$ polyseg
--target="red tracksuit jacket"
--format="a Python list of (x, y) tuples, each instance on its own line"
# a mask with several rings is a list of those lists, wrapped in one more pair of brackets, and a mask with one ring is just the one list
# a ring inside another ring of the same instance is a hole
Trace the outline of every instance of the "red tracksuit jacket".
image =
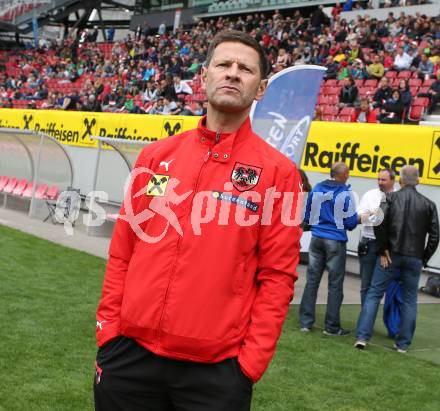
[[(293, 220), (301, 188), (300, 177), (293, 163), (252, 132), (249, 118), (235, 133), (221, 134), (206, 129), (202, 118), (197, 128), (152, 144), (143, 149), (136, 164), (137, 176), (132, 181), (115, 227), (110, 247), (102, 294), (97, 312), (97, 340), (99, 347), (120, 334), (133, 338), (148, 350), (164, 357), (212, 364), (237, 355), (242, 371), (254, 382), (260, 379), (272, 358), (293, 293), (299, 254), (300, 227), (283, 223), (281, 217), (284, 194), (279, 198), (267, 196), (266, 189), (273, 187), (279, 192), (295, 193), (290, 204), (286, 201), (283, 212)], [(157, 213), (158, 204), (167, 205), (169, 214)], [(144, 222), (133, 224), (134, 215)], [(142, 166), (150, 169), (153, 175), (143, 171)], [(145, 235), (156, 238), (151, 242)], [(198, 224), (200, 214), (204, 223)]]

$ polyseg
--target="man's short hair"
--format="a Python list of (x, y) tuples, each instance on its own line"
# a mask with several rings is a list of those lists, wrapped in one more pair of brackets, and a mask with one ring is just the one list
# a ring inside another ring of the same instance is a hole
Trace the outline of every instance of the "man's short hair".
[(338, 162), (336, 163), (335, 163), (331, 166), (330, 175), (331, 178), (335, 178), (336, 176), (344, 174), (347, 170), (347, 168), (348, 168), (346, 164), (342, 162)]
[(394, 181), (396, 177), (396, 174), (394, 170), (390, 168), (383, 168), (378, 170), (379, 173), (383, 172), (387, 172), (389, 175), (390, 179)]
[(400, 173), (400, 182), (406, 185), (414, 186), (418, 184), (419, 180), (419, 169), (413, 166), (407, 165), (401, 168)]
[(213, 39), (208, 49), (206, 61), (205, 65), (208, 67), (214, 53), (216, 47), (222, 43), (227, 42), (231, 42), (240, 43), (245, 45), (253, 49), (258, 53), (259, 57), (259, 63), (261, 78), (264, 79), (268, 76), (270, 68), (269, 63), (263, 50), (259, 43), (255, 39), (255, 38), (246, 33), (240, 31), (234, 30), (223, 30), (216, 34)]

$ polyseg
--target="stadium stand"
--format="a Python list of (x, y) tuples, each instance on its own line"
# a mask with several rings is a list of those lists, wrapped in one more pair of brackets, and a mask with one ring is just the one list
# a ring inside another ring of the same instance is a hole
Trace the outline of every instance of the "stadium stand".
[[(134, 36), (128, 35), (124, 41), (115, 43), (97, 43), (88, 38), (80, 45), (69, 38), (60, 45), (53, 42), (45, 48), (9, 51), (0, 51), (0, 103), (2, 107), (120, 112), (143, 114), (160, 114), (201, 115), (206, 112), (206, 98), (201, 87), (200, 70), (206, 58), (207, 48), (212, 37), (218, 31), (228, 27), (249, 32), (261, 43), (272, 65), (272, 74), (292, 65), (303, 64), (315, 64), (327, 66), (327, 79), (322, 84), (317, 106), (323, 111), (322, 120), (327, 121), (349, 121), (350, 115), (340, 101), (344, 78), (354, 78), (357, 97), (351, 107), (358, 107), (360, 98), (367, 97), (372, 105), (380, 77), (388, 77), (390, 88), (398, 88), (401, 80), (407, 80), (410, 99), (403, 121), (416, 122), (435, 109), (440, 91), (440, 42), (440, 17), (391, 15), (383, 22), (365, 16), (349, 22), (340, 17), (340, 9), (334, 7), (331, 20), (320, 7), (305, 19), (298, 10), (288, 11), (283, 15), (277, 10), (267, 14), (262, 13), (223, 17), (198, 22), (192, 27), (156, 35), (147, 30), (138, 30)], [(257, 0), (214, 2), (210, 7), (237, 7), (249, 4), (258, 4)], [(410, 63), (409, 68), (398, 71), (394, 63), (400, 47)], [(423, 71), (422, 55), (427, 55), (429, 63), (429, 72)], [(374, 106), (382, 107), (388, 102), (384, 99)], [(425, 98), (423, 106), (417, 98)], [(270, 5), (276, 6), (276, 2), (266, 1)]]

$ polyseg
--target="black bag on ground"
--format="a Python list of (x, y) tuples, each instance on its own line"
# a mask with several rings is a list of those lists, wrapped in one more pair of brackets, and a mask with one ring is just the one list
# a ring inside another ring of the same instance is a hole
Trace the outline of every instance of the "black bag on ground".
[(421, 287), (420, 290), (421, 291), (430, 295), (440, 298), (440, 276), (432, 275), (430, 276), (429, 276), (424, 287)]

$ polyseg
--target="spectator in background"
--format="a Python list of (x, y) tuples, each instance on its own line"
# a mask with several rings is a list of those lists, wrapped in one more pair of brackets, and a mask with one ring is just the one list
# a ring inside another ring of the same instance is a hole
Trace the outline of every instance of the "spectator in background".
[(357, 340), (354, 346), (359, 349), (365, 349), (372, 335), (379, 304), (388, 286), (399, 272), (403, 298), (399, 331), (395, 338), (394, 348), (400, 353), (406, 353), (412, 342), (416, 326), (418, 285), (422, 267), (426, 265), (438, 247), (439, 241), (439, 224), (436, 204), (416, 191), (416, 187), (419, 182), (419, 171), (415, 166), (403, 166), (400, 172), (400, 181), (401, 189), (389, 195), (383, 208), (384, 216), (383, 223), (376, 227), (375, 232), (378, 252), (380, 259), (376, 265), (370, 285), (358, 320), (356, 334)]
[(423, 53), (421, 56), (420, 62), (417, 69), (418, 77), (423, 80), (428, 79), (430, 78), (434, 71), (434, 65), (432, 61), (431, 61), (426, 53)]
[(377, 119), (375, 111), (374, 111), (369, 102), (367, 98), (361, 98), (359, 108), (356, 109), (351, 118), (351, 122), (368, 123), (377, 123)]
[(178, 107), (175, 101), (172, 100), (168, 97), (164, 97), (163, 102), (163, 108), (161, 114), (168, 115), (173, 114), (177, 114), (175, 113), (178, 108)]
[(373, 99), (374, 103), (374, 107), (381, 107), (391, 96), (392, 89), (389, 86), (389, 82), (388, 78), (384, 77), (380, 80), (378, 88), (375, 93)]
[(192, 89), (187, 82), (182, 81), (180, 77), (179, 76), (175, 76), (174, 79), (174, 88), (177, 95), (180, 94), (193, 95), (193, 91)]
[(399, 90), (395, 89), (391, 93), (391, 98), (387, 99), (385, 103), (381, 108), (379, 119), (380, 123), (391, 124), (398, 124), (402, 123), (404, 110), (404, 107)]
[[(358, 218), (355, 209), (355, 202), (350, 186), (345, 184), (349, 177), (349, 169), (345, 163), (339, 162), (332, 165), (329, 179), (317, 184), (312, 190), (308, 197), (306, 207), (304, 222), (311, 226), (312, 236), (309, 251), (309, 263), (307, 271), (307, 280), (300, 306), (300, 324), (302, 332), (310, 332), (315, 322), (315, 313), (317, 293), (324, 270), (328, 269), (328, 297), (324, 329), (324, 334), (331, 336), (343, 336), (349, 334), (348, 330), (341, 328), (340, 309), (343, 299), (343, 287), (346, 263), (346, 244), (348, 240), (346, 230), (353, 230), (357, 225)], [(348, 218), (348, 213), (343, 214), (343, 210), (354, 210)], [(342, 206), (339, 211), (336, 205), (337, 200)], [(312, 203), (318, 203), (318, 207), (313, 207)], [(321, 201), (327, 195), (329, 200)], [(313, 201), (314, 197), (322, 199), (318, 200)]]
[(386, 195), (394, 191), (395, 175), (394, 171), (390, 169), (381, 169), (378, 174), (378, 188), (367, 191), (362, 197), (359, 204), (357, 212), (358, 212), (359, 220), (362, 224), (361, 237), (358, 246), (358, 254), (360, 267), (361, 287), (360, 291), (361, 299), (361, 305), (364, 304), (366, 294), (369, 288), (378, 256), (377, 255), (378, 251), (374, 231), (374, 226), (381, 223), (378, 211), (382, 202), (385, 201)]
[(143, 80), (148, 82), (149, 81), (154, 78), (156, 71), (152, 62), (147, 62), (145, 70), (143, 74)]
[(440, 101), (440, 68), (436, 73), (436, 81), (431, 85), (429, 91), (428, 89), (427, 97), (429, 97), (430, 101), (430, 103), (428, 111), (430, 114), (433, 113), (437, 106)]
[(410, 56), (406, 53), (404, 51), (403, 47), (398, 47), (397, 51), (394, 58), (393, 67), (396, 71), (400, 71), (407, 70), (410, 68), (412, 62)]
[(338, 80), (343, 80), (349, 77), (350, 77), (350, 72), (348, 68), (348, 63), (346, 60), (342, 60), (344, 61), (341, 61), (337, 77)]
[(358, 100), (358, 89), (352, 77), (349, 77), (344, 80), (344, 84), (340, 90), (339, 99), (339, 106), (340, 108), (348, 106), (350, 107), (354, 107)]
[(102, 110), (101, 103), (99, 102), (94, 94), (90, 94), (87, 98), (86, 102), (85, 103), (82, 107), (83, 112), (84, 111), (95, 112), (101, 112)]
[(324, 66), (328, 69), (327, 70), (325, 76), (326, 79), (336, 79), (338, 75), (339, 68), (339, 64), (338, 63), (334, 61), (333, 55), (329, 55), (326, 62)]
[(368, 65), (366, 70), (370, 78), (380, 80), (384, 75), (384, 67), (381, 61), (381, 59), (379, 55), (375, 55), (373, 59), (373, 63), (369, 65)]
[(398, 89), (400, 93), (402, 102), (404, 106), (405, 110), (408, 110), (411, 104), (412, 98), (411, 92), (410, 91), (409, 84), (407, 80), (401, 79), (403, 80), (400, 80)]
[(143, 102), (152, 102), (156, 100), (157, 96), (157, 90), (155, 87), (153, 82), (151, 81), (147, 81), (146, 86), (146, 88), (143, 94)]

